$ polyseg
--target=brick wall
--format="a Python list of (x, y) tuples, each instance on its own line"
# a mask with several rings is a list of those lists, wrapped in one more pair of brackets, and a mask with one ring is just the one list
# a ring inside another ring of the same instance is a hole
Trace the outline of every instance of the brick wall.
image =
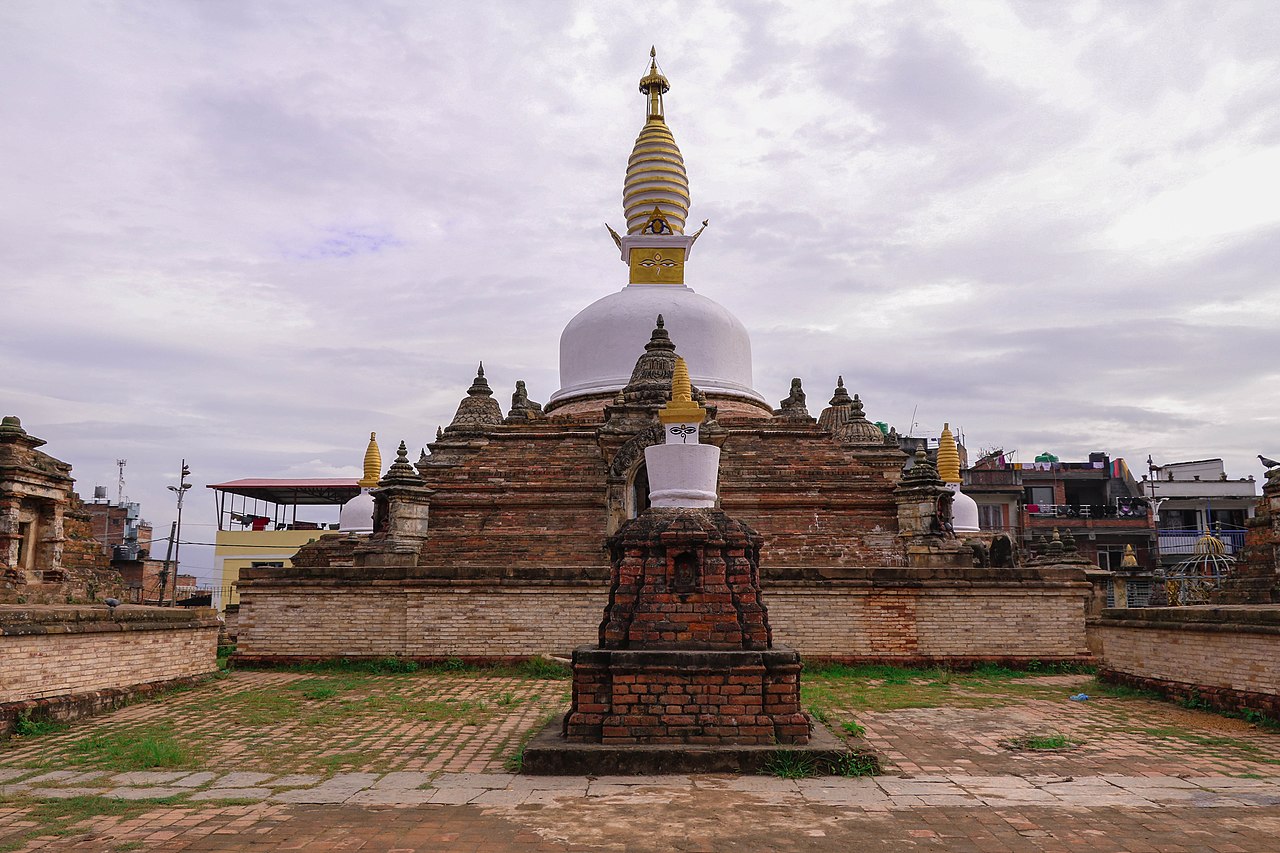
[(858, 659), (899, 659), (923, 662), (936, 660), (1041, 659), (1071, 658), (1087, 654), (1084, 615), (1085, 591), (1078, 588), (1019, 588), (941, 586), (930, 588), (907, 587), (846, 591), (835, 588), (790, 587), (767, 590), (767, 603), (775, 638), (810, 656)]
[[(595, 643), (609, 593), (606, 581), (590, 578), (523, 579), (500, 581), (424, 577), (422, 567), (402, 570), (398, 580), (389, 569), (354, 583), (351, 569), (317, 569), (295, 579), (261, 578), (242, 584), (238, 653), (244, 660), (288, 658), (404, 655), (421, 658), (521, 657), (548, 653), (566, 655), (577, 646)], [(1086, 655), (1084, 607), (1090, 588), (1079, 570), (1056, 568), (1003, 570), (895, 568), (827, 570), (822, 577), (770, 576), (766, 571), (763, 586), (775, 642), (791, 646), (807, 657), (888, 660), (906, 662), (1041, 659), (1077, 659)]]
[(106, 691), (122, 691), (138, 685), (183, 679), (215, 671), (218, 622), (211, 609), (194, 611), (121, 606), (112, 618), (105, 607), (5, 607), (0, 609), (0, 732), (5, 731), (4, 718), (25, 702), (48, 706), (55, 700)]
[(1090, 624), (1090, 633), (1101, 648), (1104, 679), (1152, 689), (1179, 699), (1195, 698), (1226, 710), (1253, 709), (1280, 719), (1280, 605), (1235, 605), (1131, 609), (1109, 609)]

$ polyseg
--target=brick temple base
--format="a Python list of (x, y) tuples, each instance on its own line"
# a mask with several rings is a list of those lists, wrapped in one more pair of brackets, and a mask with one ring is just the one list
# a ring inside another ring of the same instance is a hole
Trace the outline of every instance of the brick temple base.
[(694, 745), (739, 745), (806, 744), (810, 737), (809, 720), (801, 711), (799, 653), (781, 646), (759, 651), (733, 650), (618, 650), (591, 646), (577, 649), (574, 654), (573, 705), (563, 724), (565, 737), (568, 742), (613, 745), (685, 744)]

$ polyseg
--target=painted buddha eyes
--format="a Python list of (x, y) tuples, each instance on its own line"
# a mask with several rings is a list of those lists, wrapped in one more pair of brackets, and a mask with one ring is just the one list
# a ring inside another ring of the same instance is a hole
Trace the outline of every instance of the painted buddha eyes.
[(688, 436), (695, 435), (698, 431), (698, 427), (694, 425), (674, 425), (669, 427), (669, 434), (680, 437), (686, 440)]

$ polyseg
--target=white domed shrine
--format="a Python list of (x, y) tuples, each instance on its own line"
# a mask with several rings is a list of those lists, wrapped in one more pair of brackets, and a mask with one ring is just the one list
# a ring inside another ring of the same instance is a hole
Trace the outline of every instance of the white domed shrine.
[(976, 533), (980, 531), (978, 506), (974, 499), (960, 491), (961, 478), (960, 460), (957, 445), (948, 424), (944, 424), (938, 447), (938, 472), (953, 493), (952, 516), (953, 529), (957, 533)]
[(663, 315), (667, 330), (689, 364), (694, 385), (711, 399), (737, 399), (764, 416), (772, 414), (763, 397), (753, 389), (751, 347), (748, 333), (740, 321), (722, 306), (684, 284), (684, 264), (702, 229), (688, 237), (684, 232), (690, 201), (688, 182), (681, 153), (664, 119), (662, 96), (670, 87), (653, 60), (639, 87), (647, 99), (647, 118), (629, 160), (622, 196), (628, 231), (625, 237), (609, 229), (630, 271), (629, 284), (620, 291), (597, 300), (572, 319), (562, 333), (560, 344), (560, 389), (551, 396), (546, 408), (549, 413), (569, 402), (591, 400), (600, 406), (628, 384), (635, 362), (635, 355), (648, 341), (658, 315)]
[(373, 533), (374, 500), (369, 490), (377, 486), (381, 470), (381, 461), (380, 450), (376, 442), (376, 433), (371, 432), (363, 463), (363, 478), (357, 482), (361, 489), (360, 493), (345, 503), (341, 508), (339, 515), (339, 531), (349, 533)]

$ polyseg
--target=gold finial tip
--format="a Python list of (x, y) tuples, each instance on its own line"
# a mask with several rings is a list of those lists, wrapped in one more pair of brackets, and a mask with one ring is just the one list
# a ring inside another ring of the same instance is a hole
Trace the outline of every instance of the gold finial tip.
[(670, 402), (658, 413), (662, 423), (702, 423), (705, 418), (705, 409), (692, 398), (692, 386), (686, 362), (682, 358), (677, 356), (673, 372)]
[(370, 441), (372, 441), (376, 440), (376, 433), (377, 432), (371, 431), (370, 436)]
[(657, 59), (656, 58), (656, 45), (652, 45), (650, 54), (651, 58)]

